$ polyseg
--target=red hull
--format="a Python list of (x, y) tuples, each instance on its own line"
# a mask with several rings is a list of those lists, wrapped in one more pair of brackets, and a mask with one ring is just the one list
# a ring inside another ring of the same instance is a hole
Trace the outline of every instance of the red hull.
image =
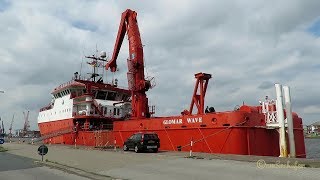
[[(264, 119), (264, 115), (258, 112), (253, 112), (253, 108), (246, 106), (240, 111), (236, 111), (197, 115), (155, 118), (139, 120), (135, 120), (117, 121), (113, 123), (113, 130), (93, 131), (79, 131), (55, 137), (45, 140), (46, 143), (77, 145), (94, 146), (106, 146), (115, 144), (121, 147), (126, 139), (134, 133), (140, 131), (150, 131), (158, 133), (160, 140), (160, 150), (177, 151), (180, 145), (182, 151), (188, 151), (191, 149), (190, 144), (191, 139), (194, 142), (192, 150), (196, 152), (218, 153), (227, 154), (255, 155), (270, 156), (279, 156), (279, 134), (276, 129), (267, 128)], [(293, 113), (295, 143), (297, 157), (306, 157), (302, 124), (302, 119)], [(73, 125), (73, 119), (64, 120), (38, 124), (42, 135), (51, 133), (60, 129), (67, 128)]]

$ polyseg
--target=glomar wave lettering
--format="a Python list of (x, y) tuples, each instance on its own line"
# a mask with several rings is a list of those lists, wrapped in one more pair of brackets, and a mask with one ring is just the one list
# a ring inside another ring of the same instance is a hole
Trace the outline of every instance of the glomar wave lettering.
[(187, 122), (190, 123), (202, 123), (202, 117), (198, 117), (194, 118), (187, 118)]
[(163, 123), (164, 124), (182, 124), (182, 119), (172, 119), (168, 120), (164, 120)]

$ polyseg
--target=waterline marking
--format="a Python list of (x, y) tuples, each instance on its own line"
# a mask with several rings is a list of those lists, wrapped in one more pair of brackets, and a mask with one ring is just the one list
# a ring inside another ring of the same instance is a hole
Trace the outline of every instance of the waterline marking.
[(305, 168), (305, 164), (301, 164), (297, 161), (292, 162), (292, 164), (288, 159), (287, 163), (281, 163), (281, 161), (280, 160), (275, 162), (276, 163), (266, 163), (265, 160), (261, 159), (257, 161), (257, 168), (261, 169), (272, 168), (276, 169), (278, 168), (293, 169), (295, 170)]

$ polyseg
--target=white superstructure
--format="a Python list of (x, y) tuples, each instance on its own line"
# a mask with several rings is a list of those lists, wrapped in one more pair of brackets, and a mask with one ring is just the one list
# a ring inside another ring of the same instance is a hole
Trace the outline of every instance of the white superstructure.
[(73, 81), (72, 83), (68, 82), (66, 86), (59, 86), (60, 88), (56, 88), (52, 94), (52, 98), (51, 102), (48, 106), (41, 109), (38, 116), (38, 123), (42, 123), (61, 120), (69, 119), (81, 116), (93, 116), (119, 119), (128, 117), (131, 112), (131, 103), (127, 101), (130, 95), (121, 92), (109, 91), (106, 89), (93, 90), (93, 95), (85, 94), (86, 90), (84, 85), (80, 83)]

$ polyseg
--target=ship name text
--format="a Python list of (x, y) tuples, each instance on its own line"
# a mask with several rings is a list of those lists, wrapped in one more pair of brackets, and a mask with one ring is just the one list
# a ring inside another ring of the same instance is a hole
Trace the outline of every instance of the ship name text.
[(167, 125), (168, 124), (182, 124), (182, 119), (171, 119), (169, 120), (163, 120), (163, 124)]
[[(165, 125), (176, 124), (183, 124), (183, 119), (180, 118), (178, 119), (179, 118), (175, 119), (163, 120), (163, 124)], [(193, 123), (202, 123), (202, 117), (195, 117), (193, 118), (186, 118), (186, 122), (190, 124)]]
[(197, 117), (193, 118), (187, 118), (187, 122), (190, 123), (202, 123), (202, 117)]

